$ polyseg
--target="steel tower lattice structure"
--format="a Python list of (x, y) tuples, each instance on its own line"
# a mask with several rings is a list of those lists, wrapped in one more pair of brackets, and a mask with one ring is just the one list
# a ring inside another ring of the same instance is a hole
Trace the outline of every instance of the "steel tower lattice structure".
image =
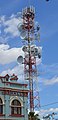
[[(33, 78), (32, 78), (32, 74), (33, 72), (37, 72), (32, 69), (32, 65), (35, 65), (35, 57), (34, 56), (32, 56), (32, 54), (31, 54), (31, 46), (30, 46), (30, 42), (32, 38), (30, 37), (30, 31), (32, 28), (34, 28), (34, 14), (35, 14), (34, 8), (33, 7), (30, 7), (30, 8), (25, 8), (22, 13), (23, 13), (23, 25), (24, 25), (24, 29), (26, 29), (28, 33), (27, 40), (28, 40), (28, 47), (27, 47), (27, 51), (28, 53), (25, 53), (25, 60), (24, 60), (24, 65), (25, 65), (25, 74), (28, 74), (28, 79), (29, 79), (29, 89), (30, 89), (30, 111), (34, 111), (34, 100), (33, 100), (34, 98), (33, 98)], [(27, 69), (28, 66), (28, 69)], [(24, 51), (24, 52), (26, 52)], [(26, 58), (28, 58), (26, 59)], [(28, 60), (27, 59), (28, 59)]]
[[(35, 96), (34, 98), (34, 83), (33, 85), (34, 81), (33, 79), (35, 75), (37, 78), (37, 72), (36, 61), (37, 57), (39, 60), (41, 57), (41, 47), (38, 47), (34, 44), (32, 43), (36, 40), (34, 39), (39, 39), (40, 36), (39, 31), (40, 28), (39, 25), (35, 28), (34, 22), (35, 14), (35, 8), (32, 6), (28, 7), (27, 7), (22, 10), (22, 24), (19, 24), (18, 27), (20, 34), (21, 39), (25, 39), (24, 40), (26, 43), (27, 44), (23, 46), (22, 49), (24, 52), (24, 61), (22, 57), (23, 56), (19, 56), (17, 60), (19, 61), (17, 62), (22, 62), (23, 60), (24, 68), (24, 76), (25, 80), (28, 80), (29, 82), (29, 88), (30, 92), (29, 96), (30, 106), (30, 112), (33, 112), (35, 107), (34, 103), (34, 99), (37, 99), (39, 102), (39, 97)], [(39, 91), (36, 92), (39, 93)], [(40, 107), (40, 102), (39, 105)], [(38, 106), (38, 103), (37, 104)]]

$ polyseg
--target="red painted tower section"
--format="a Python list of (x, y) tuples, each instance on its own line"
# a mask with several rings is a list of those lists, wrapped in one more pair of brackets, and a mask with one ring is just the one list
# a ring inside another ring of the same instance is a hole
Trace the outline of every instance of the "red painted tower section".
[[(31, 29), (33, 29), (34, 28), (34, 14), (35, 14), (35, 12), (33, 7), (30, 7), (30, 8), (25, 8), (22, 13), (23, 14), (23, 25), (25, 30), (27, 31), (27, 42), (28, 42), (28, 46), (27, 46), (27, 49), (26, 52), (24, 51), (25, 52), (24, 66), (25, 66), (25, 70), (24, 70), (26, 75), (28, 74), (28, 77), (24, 79), (28, 79), (29, 80), (29, 89), (30, 89), (30, 111), (34, 111), (34, 98), (33, 98), (33, 78), (32, 77), (33, 72), (35, 72), (35, 69), (33, 70), (32, 66), (34, 65), (35, 66), (35, 61), (36, 61), (35, 57), (32, 54), (31, 52), (31, 41), (32, 40), (30, 36)], [(26, 53), (26, 52), (28, 52)], [(28, 68), (27, 68), (28, 67)]]

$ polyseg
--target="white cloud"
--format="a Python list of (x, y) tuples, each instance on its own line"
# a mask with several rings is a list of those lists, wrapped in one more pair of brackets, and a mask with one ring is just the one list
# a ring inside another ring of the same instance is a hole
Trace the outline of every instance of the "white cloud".
[(0, 45), (2, 43), (6, 43), (8, 39), (8, 37), (0, 36)]
[[(57, 83), (58, 83), (58, 63), (53, 64), (49, 65), (46, 65), (41, 63), (39, 67), (39, 72), (40, 76), (39, 80), (40, 78), (40, 83), (43, 83), (45, 85), (53, 85)], [(41, 72), (40, 73), (40, 71), (41, 71)]]
[(58, 113), (58, 108), (51, 108), (47, 109), (41, 109), (38, 111), (36, 111), (34, 112), (39, 114), (41, 119), (43, 118), (41, 117), (48, 115), (48, 114), (52, 114), (54, 111), (54, 113)]
[(43, 71), (47, 74), (48, 74), (51, 73), (49, 74), (54, 73), (58, 73), (58, 63), (53, 64), (49, 65), (48, 65), (41, 63), (41, 66), (40, 66), (42, 70)]
[(9, 45), (1, 44), (0, 47), (0, 64), (7, 64), (12, 62), (17, 61), (18, 56), (22, 55), (23, 57), (24, 55), (24, 54), (21, 48), (11, 48), (10, 50)]
[(12, 75), (14, 73), (19, 76), (19, 75), (23, 74), (23, 65), (21, 64), (20, 66), (20, 64), (16, 66), (12, 69), (9, 69), (5, 70), (0, 74), (2, 75), (6, 75), (7, 74)]
[[(24, 52), (23, 54), (22, 48), (11, 48), (10, 50), (10, 46), (8, 44), (4, 45), (6, 44), (1, 44), (0, 47), (0, 64), (3, 64), (1, 65), (7, 64), (13, 62), (17, 62), (17, 60), (18, 56), (22, 55), (24, 58)], [(24, 71), (23, 73), (24, 69), (22, 64), (18, 64), (17, 66), (12, 69), (8, 69), (1, 72), (0, 75), (4, 76), (5, 75), (7, 74), (12, 75), (13, 73), (17, 75), (19, 79), (17, 80), (21, 80), (25, 78), (23, 78), (24, 76), (23, 75)]]
[(1, 44), (0, 46), (0, 50), (5, 50), (9, 49), (9, 45), (8, 44), (4, 45), (6, 44)]
[(0, 17), (0, 39), (1, 37), (0, 42), (3, 43), (8, 42), (6, 41), (10, 38), (18, 37), (19, 36), (19, 32), (17, 27), (19, 23), (22, 23), (22, 18), (21, 17), (17, 17), (18, 15), (19, 14), (14, 15), (16, 14), (12, 14), (11, 16), (7, 18), (7, 17), (3, 15), (3, 16)]
[(1, 16), (0, 17), (0, 24), (3, 24), (5, 21), (5, 15)]
[(57, 83), (58, 83), (58, 77), (56, 76), (57, 77), (53, 77), (53, 78), (48, 80), (44, 80), (44, 84), (47, 85), (53, 85)]
[(9, 74), (11, 76), (13, 74), (17, 75), (18, 77), (18, 82), (22, 82), (22, 80), (25, 81), (24, 78), (24, 68), (22, 64), (20, 64), (16, 66), (12, 69), (10, 69), (4, 70), (4, 71), (0, 73), (1, 76), (6, 76), (4, 75)]
[(5, 27), (4, 30), (4, 31), (6, 34), (9, 33), (14, 37), (18, 36), (17, 37), (19, 36), (19, 32), (17, 27), (18, 25), (21, 21), (21, 18), (19, 21), (18, 19), (14, 17), (15, 18), (11, 17), (11, 19), (4, 22)]

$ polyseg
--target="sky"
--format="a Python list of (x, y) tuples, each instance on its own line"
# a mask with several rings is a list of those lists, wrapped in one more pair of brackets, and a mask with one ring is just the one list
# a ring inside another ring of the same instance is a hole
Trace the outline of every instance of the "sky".
[[(35, 21), (39, 23), (40, 27), (40, 43), (36, 42), (36, 45), (42, 47), (42, 57), (41, 62), (37, 67), (39, 74), (38, 79), (39, 89), (40, 101), (40, 105), (45, 107), (41, 107), (40, 110), (40, 112), (41, 116), (45, 116), (45, 115), (53, 112), (58, 113), (58, 103), (55, 102), (58, 102), (58, 55), (57, 53), (58, 51), (58, 0), (51, 0), (48, 2), (47, 2), (44, 0), (0, 0), (0, 75), (6, 75), (7, 73), (10, 75), (14, 73), (17, 75), (18, 75), (19, 81), (20, 82), (23, 78), (24, 73), (22, 72), (23, 68), (23, 65), (17, 63), (17, 59), (19, 55), (23, 55), (24, 56), (22, 49), (23, 43), (19, 35), (19, 32), (17, 27), (20, 22), (21, 24), (22, 19), (21, 16), (21, 12), (23, 8), (30, 5), (35, 7)], [(50, 105), (48, 106), (44, 106), (44, 105), (48, 104), (52, 104), (50, 103), (55, 103), (55, 104)], [(58, 118), (57, 114), (55, 117), (56, 118)]]

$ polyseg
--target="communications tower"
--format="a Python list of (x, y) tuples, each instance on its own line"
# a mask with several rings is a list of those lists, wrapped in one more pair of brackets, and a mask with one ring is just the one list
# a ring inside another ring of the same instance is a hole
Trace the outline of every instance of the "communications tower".
[[(22, 10), (22, 23), (18, 25), (18, 27), (21, 39), (23, 39), (25, 41), (25, 45), (23, 45), (22, 49), (24, 53), (24, 60), (22, 56), (19, 56), (17, 60), (18, 62), (22, 62), (24, 65), (24, 79), (29, 81), (29, 92), (30, 90), (29, 98), (30, 112), (33, 112), (35, 108), (36, 107), (40, 106), (39, 97), (39, 92), (37, 88), (38, 84), (37, 82), (39, 82), (35, 80), (36, 79), (37, 79), (37, 71), (36, 62), (37, 58), (40, 62), (41, 57), (41, 52), (42, 48), (38, 46), (37, 46), (34, 44), (37, 39), (39, 42), (40, 36), (40, 32), (39, 34), (40, 26), (38, 25), (36, 26), (34, 21), (35, 15), (35, 8), (32, 6), (28, 7), (27, 7)], [(34, 84), (34, 80), (36, 81), (35, 82)], [(34, 79), (34, 75), (35, 77), (35, 79)], [(35, 87), (36, 85), (36, 89)], [(36, 90), (36, 94), (35, 92)]]
[[(24, 65), (24, 79), (29, 81), (29, 88), (30, 92), (29, 97), (30, 112), (33, 112), (35, 109), (35, 107), (40, 107), (39, 91), (38, 86), (38, 78), (37, 80), (38, 76), (37, 65), (37, 60), (40, 64), (41, 57), (42, 47), (38, 46), (36, 46), (35, 41), (40, 40), (40, 32), (39, 34), (40, 27), (38, 23), (39, 22), (37, 22), (33, 19), (35, 19), (35, 8), (32, 6), (28, 7), (27, 7), (22, 10), (22, 24), (21, 22), (18, 26), (19, 33), (22, 40), (23, 39), (24, 44), (22, 48), (22, 49), (24, 53), (24, 58), (21, 56), (18, 57), (17, 60), (19, 63), (23, 63)], [(44, 0), (48, 2), (50, 0)], [(35, 82), (33, 81), (35, 80)], [(35, 76), (35, 79), (34, 78)]]

